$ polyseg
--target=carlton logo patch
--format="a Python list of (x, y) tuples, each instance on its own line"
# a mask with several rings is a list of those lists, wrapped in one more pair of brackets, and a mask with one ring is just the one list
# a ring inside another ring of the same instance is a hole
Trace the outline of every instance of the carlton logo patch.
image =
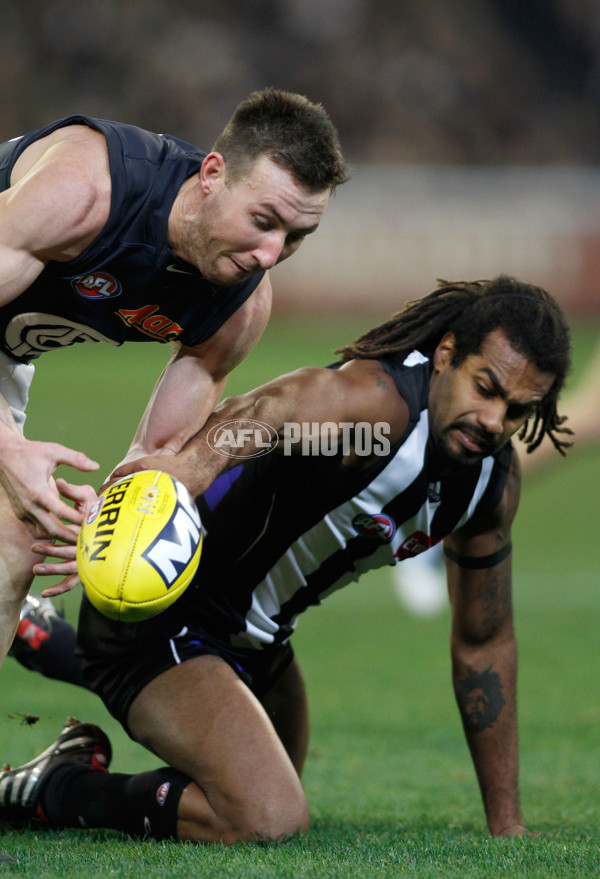
[(122, 291), (121, 283), (109, 273), (101, 271), (82, 276), (71, 281), (71, 285), (77, 294), (87, 299), (94, 299), (98, 300), (118, 297)]
[(388, 543), (392, 540), (396, 530), (396, 525), (393, 519), (388, 515), (381, 513), (373, 515), (362, 513), (353, 518), (352, 524), (356, 532), (363, 537), (373, 539), (377, 539), (384, 543)]

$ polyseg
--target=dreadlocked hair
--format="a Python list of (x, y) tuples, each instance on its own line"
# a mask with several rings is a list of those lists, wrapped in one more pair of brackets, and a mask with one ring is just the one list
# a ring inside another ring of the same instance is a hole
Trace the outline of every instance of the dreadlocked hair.
[(560, 305), (543, 289), (501, 274), (497, 279), (468, 282), (453, 282), (439, 280), (437, 289), (421, 299), (408, 302), (404, 308), (392, 315), (390, 319), (336, 350), (343, 362), (353, 359), (376, 359), (405, 356), (415, 349), (431, 358), (442, 338), (450, 331), (454, 336), (456, 346), (451, 366), (458, 367), (469, 355), (478, 353), (485, 338), (495, 330), (502, 330), (512, 347), (528, 359), (537, 369), (555, 375), (555, 380), (532, 417), (526, 421), (519, 433), (529, 453), (539, 446), (546, 434), (561, 455), (572, 444), (557, 435), (573, 434), (564, 424), (567, 418), (557, 413), (558, 398), (571, 366), (569, 329)]

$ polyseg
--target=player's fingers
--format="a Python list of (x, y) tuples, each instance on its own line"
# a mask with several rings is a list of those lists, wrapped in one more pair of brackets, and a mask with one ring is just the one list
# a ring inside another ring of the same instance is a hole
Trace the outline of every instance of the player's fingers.
[(140, 471), (156, 469), (161, 469), (161, 456), (147, 456), (118, 466), (111, 474), (107, 482), (109, 484), (119, 479)]
[(76, 450), (74, 450), (57, 443), (46, 443), (47, 451), (55, 460), (57, 464), (64, 464), (85, 472), (98, 470), (100, 465), (84, 453)]
[(36, 576), (69, 575), (77, 573), (77, 566), (76, 561), (65, 561), (63, 562), (46, 562), (34, 565), (33, 571)]
[(34, 536), (38, 539), (52, 538), (61, 540), (67, 543), (73, 543), (77, 538), (77, 529), (71, 525), (63, 523), (58, 516), (62, 516), (78, 527), (83, 521), (82, 513), (67, 505), (54, 503), (55, 511), (49, 512), (45, 509), (39, 509), (23, 516), (34, 524)]
[[(61, 558), (67, 560), (74, 560), (76, 557), (77, 547), (72, 544), (60, 544), (45, 542), (36, 542), (31, 547), (32, 551), (45, 557)], [(45, 570), (43, 573), (47, 573)]]
[(84, 485), (69, 483), (65, 479), (58, 477), (56, 480), (56, 486), (61, 496), (75, 502), (80, 512), (89, 509), (93, 504), (97, 498), (96, 490), (90, 485)]
[(49, 598), (59, 595), (72, 590), (81, 583), (77, 574), (73, 574), (66, 577), (56, 585), (48, 587), (41, 592), (42, 597)]
[[(45, 519), (49, 519), (51, 525), (55, 526), (57, 522), (63, 524), (61, 520), (65, 520), (69, 523), (76, 525), (80, 525), (84, 518), (81, 510), (65, 502), (53, 491), (49, 489), (38, 497), (36, 506), (32, 506), (33, 518), (39, 522), (43, 527), (47, 527)], [(56, 536), (53, 530), (46, 533)]]

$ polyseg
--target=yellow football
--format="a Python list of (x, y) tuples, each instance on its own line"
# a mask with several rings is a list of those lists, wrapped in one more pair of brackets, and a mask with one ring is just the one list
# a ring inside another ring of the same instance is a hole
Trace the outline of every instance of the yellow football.
[(77, 547), (78, 572), (89, 600), (100, 612), (111, 619), (128, 622), (138, 621), (152, 616), (166, 609), (185, 591), (196, 571), (202, 550), (202, 531), (198, 509), (190, 493), (182, 483), (163, 471), (139, 471), (122, 479), (101, 493), (80, 529)]

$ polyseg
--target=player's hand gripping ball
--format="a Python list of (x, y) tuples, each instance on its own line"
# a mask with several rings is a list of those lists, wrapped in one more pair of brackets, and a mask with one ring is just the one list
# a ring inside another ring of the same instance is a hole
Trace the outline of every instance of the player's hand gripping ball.
[(196, 572), (202, 549), (202, 530), (198, 510), (191, 495), (183, 484), (164, 472), (156, 470), (138, 472), (115, 483), (99, 496), (80, 529), (77, 547), (78, 572), (90, 601), (105, 616), (118, 621), (131, 622), (142, 620), (163, 611), (184, 592)]

